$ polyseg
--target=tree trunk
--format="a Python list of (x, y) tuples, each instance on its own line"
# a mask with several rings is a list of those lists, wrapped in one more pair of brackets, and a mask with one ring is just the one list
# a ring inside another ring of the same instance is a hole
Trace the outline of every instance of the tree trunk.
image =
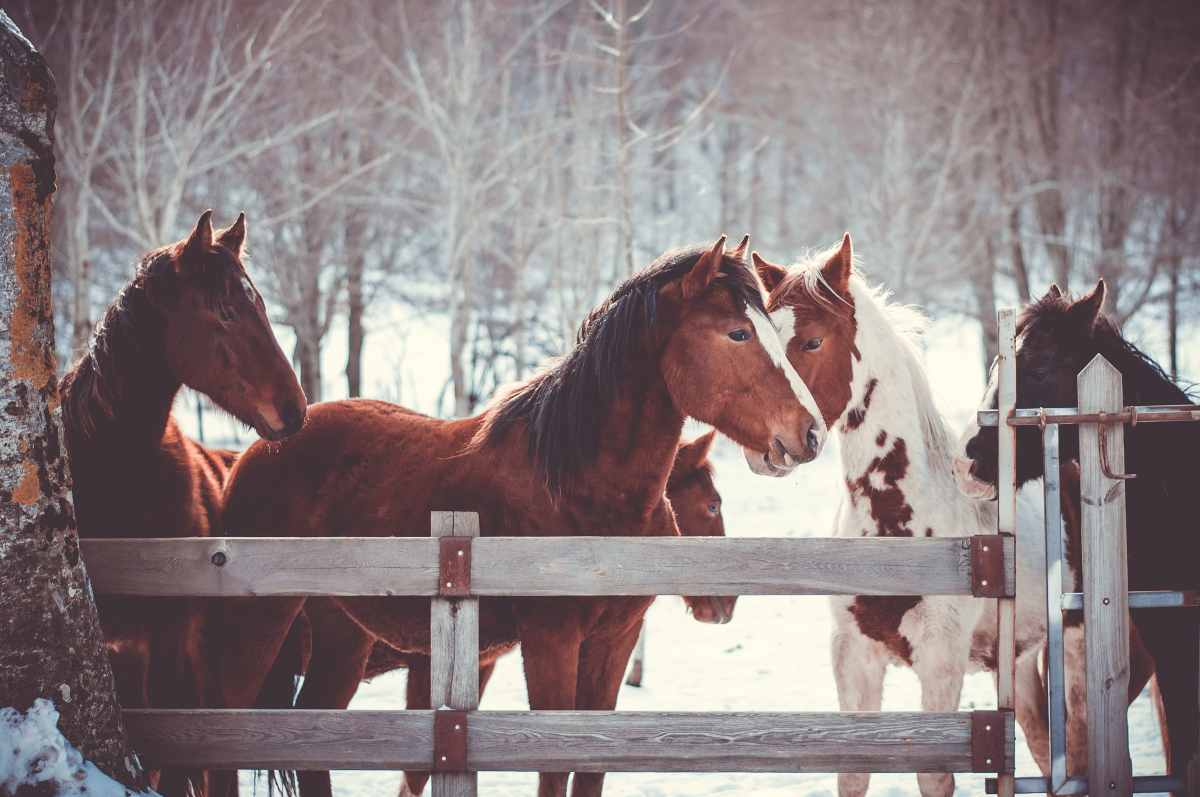
[(996, 253), (994, 244), (990, 236), (986, 242), (984, 262), (978, 275), (972, 281), (973, 292), (976, 300), (976, 315), (980, 324), (982, 356), (983, 380), (987, 381), (991, 364), (998, 351), (998, 330), (996, 318), (995, 281), (995, 273)]
[(1169, 284), (1167, 300), (1167, 318), (1169, 341), (1170, 376), (1174, 380), (1178, 380), (1180, 371), (1179, 366), (1178, 332), (1179, 318), (1180, 270), (1182, 258), (1174, 254), (1169, 260)]
[(128, 750), (92, 592), (79, 553), (67, 463), (62, 446), (55, 365), (48, 227), (55, 181), (52, 137), (56, 98), (54, 83), (45, 63), (4, 12), (0, 11), (0, 67), (6, 77), (0, 103), (0, 404), (0, 514), (0, 706), (26, 711), (37, 698), (50, 698), (61, 712), (60, 728), (66, 738), (102, 770), (130, 785), (140, 786), (141, 774)]
[(365, 335), (364, 321), (365, 307), (364, 281), (365, 263), (365, 254), (362, 242), (362, 221), (348, 219), (346, 241), (347, 275), (347, 340), (348, 350), (346, 366), (348, 397), (361, 397), (362, 381), (362, 357)]
[(295, 328), (296, 339), (293, 357), (294, 363), (298, 371), (302, 389), (310, 404), (320, 402), (322, 398), (321, 389), (321, 355), (319, 338), (300, 328)]

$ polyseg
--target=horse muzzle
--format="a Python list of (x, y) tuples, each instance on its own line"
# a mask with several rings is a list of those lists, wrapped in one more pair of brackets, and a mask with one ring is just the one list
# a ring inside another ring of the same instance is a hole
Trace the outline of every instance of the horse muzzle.
[(685, 600), (694, 619), (700, 622), (708, 624), (727, 624), (732, 620), (737, 599), (737, 596), (715, 596), (693, 597), (688, 596)]
[(996, 500), (998, 492), (996, 485), (991, 484), (978, 478), (975, 473), (976, 464), (974, 460), (955, 456), (953, 463), (953, 469), (956, 483), (960, 492), (969, 499), (980, 501), (989, 501)]

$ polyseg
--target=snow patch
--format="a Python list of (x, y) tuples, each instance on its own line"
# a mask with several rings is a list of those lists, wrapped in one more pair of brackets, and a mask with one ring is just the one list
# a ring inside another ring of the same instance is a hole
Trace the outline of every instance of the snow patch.
[[(99, 770), (66, 740), (57, 728), (59, 713), (50, 699), (38, 698), (25, 715), (13, 708), (0, 708), (0, 794), (14, 794), (22, 787), (29, 788), (51, 782), (57, 786), (52, 793), (58, 797), (127, 797), (135, 793)], [(154, 795), (148, 790), (145, 795)]]

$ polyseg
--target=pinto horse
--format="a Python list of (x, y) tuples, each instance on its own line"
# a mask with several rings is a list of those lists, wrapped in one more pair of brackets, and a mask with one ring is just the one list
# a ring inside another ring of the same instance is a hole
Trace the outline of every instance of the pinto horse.
[[(260, 695), (259, 706), (274, 708), (289, 707), (295, 675), (306, 674), (295, 707), (309, 709), (346, 709), (361, 679), (367, 679), (401, 668), (408, 668), (406, 708), (431, 709), (430, 684), (430, 659), (426, 656), (402, 653), (377, 640), (350, 619), (332, 600), (310, 597), (288, 637), (263, 691), (275, 694), (274, 703)], [(665, 490), (683, 536), (724, 536), (720, 496), (713, 483), (713, 468), (707, 457), (716, 434), (712, 431), (680, 446)], [(684, 601), (696, 620), (707, 623), (725, 623), (732, 619), (737, 596), (685, 597)], [(300, 792), (305, 797), (333, 794), (328, 771), (309, 771), (299, 773)], [(428, 772), (407, 771), (401, 797), (421, 794), (429, 777)], [(480, 663), (480, 698), (494, 669), (495, 659), (514, 648), (501, 646)], [(331, 683), (331, 675), (349, 672), (354, 678), (354, 683)], [(311, 648), (312, 659), (305, 661), (305, 650)], [(515, 640), (515, 628), (505, 632)]]
[[(1101, 313), (1107, 287), (1101, 279), (1092, 291), (1074, 301), (1054, 285), (1043, 298), (1023, 309), (1016, 323), (1016, 404), (1017, 408), (1077, 406), (1076, 376), (1099, 353), (1121, 372), (1126, 405), (1189, 404), (1189, 397), (1152, 359), (1122, 337), (1115, 323)], [(1194, 590), (1200, 587), (1200, 539), (1187, 525), (1200, 483), (1200, 473), (1195, 466), (1195, 452), (1200, 446), (1200, 428), (1196, 424), (1137, 424), (1125, 429), (1127, 469), (1138, 477), (1124, 482), (1127, 492), (1129, 589), (1134, 590)], [(1164, 741), (1169, 771), (1182, 775), (1197, 750), (1200, 619), (1194, 609), (1134, 609), (1131, 619), (1153, 661), (1165, 719)], [(967, 436), (959, 475), (962, 489), (987, 498), (996, 495), (998, 435), (996, 428), (973, 429)], [(1041, 447), (1036, 428), (1017, 428), (1016, 478), (1021, 485), (1042, 476)], [(1077, 427), (1067, 424), (1060, 433), (1063, 461), (1078, 459), (1079, 439)], [(997, 408), (997, 379), (995, 367), (982, 406)]]
[[(314, 405), (304, 430), (281, 444), (255, 444), (238, 460), (225, 494), (226, 533), (244, 535), (281, 528), (298, 535), (427, 535), (429, 512), (442, 509), (478, 512), (484, 535), (564, 535), (677, 536), (679, 531), (665, 491), (685, 419), (693, 416), (741, 444), (752, 471), (778, 476), (817, 456), (827, 432), (807, 389), (788, 362), (763, 306), (761, 285), (743, 258), (744, 244), (728, 253), (722, 237), (715, 246), (671, 251), (625, 282), (583, 321), (574, 349), (550, 369), (528, 380), (474, 417), (449, 421), (418, 415), (383, 402), (355, 400)], [(485, 651), (519, 641), (532, 709), (612, 709), (650, 597), (484, 599), (480, 607), (480, 643)], [(251, 706), (304, 599), (298, 597), (225, 601), (219, 627), (228, 636), (219, 665), (222, 706)], [(430, 655), (428, 598), (337, 598), (357, 623), (402, 653)], [(576, 797), (601, 793), (603, 773), (578, 773), (572, 788)], [(565, 795), (569, 773), (542, 773), (539, 795)]]
[[(244, 213), (232, 226), (215, 233), (207, 210), (184, 241), (150, 252), (100, 322), (87, 351), (61, 381), (65, 438), (74, 478), (74, 501), (79, 533), (84, 538), (219, 535), (220, 494), (235, 453), (205, 447), (183, 435), (170, 414), (175, 395), (185, 383), (270, 439), (280, 439), (297, 430), (305, 418), (306, 398), (274, 336), (262, 300), (241, 263), (246, 230)], [(102, 598), (97, 602), (114, 669), (120, 702), (125, 707), (200, 707), (204, 691), (201, 614), (194, 601), (170, 599), (140, 600)], [(184, 779), (203, 780), (199, 775), (167, 772), (158, 788), (166, 795), (184, 794)]]
[[(788, 358), (811, 389), (828, 425), (838, 431), (846, 489), (835, 534), (844, 537), (953, 537), (981, 533), (996, 526), (993, 504), (968, 499), (956, 489), (953, 466), (954, 437), (935, 405), (930, 385), (913, 340), (925, 320), (910, 308), (889, 302), (884, 292), (868, 287), (854, 269), (851, 239), (847, 233), (840, 245), (787, 269), (753, 255), (755, 266), (770, 294), (767, 305), (774, 322), (784, 330)], [(964, 675), (971, 670), (995, 670), (995, 602), (964, 596), (834, 596), (832, 654), (840, 708), (852, 711), (880, 710), (885, 670), (889, 663), (912, 667), (920, 682), (922, 710), (957, 711)], [(1036, 673), (1037, 654), (1045, 638), (1044, 546), (1040, 500), (1022, 493), (1018, 505), (1018, 665)], [(943, 772), (917, 775), (922, 795), (950, 795), (954, 788), (953, 776)], [(1047, 739), (1044, 711), (1019, 714), (1032, 746), (1037, 747)], [(840, 795), (865, 795), (869, 774), (840, 774)]]

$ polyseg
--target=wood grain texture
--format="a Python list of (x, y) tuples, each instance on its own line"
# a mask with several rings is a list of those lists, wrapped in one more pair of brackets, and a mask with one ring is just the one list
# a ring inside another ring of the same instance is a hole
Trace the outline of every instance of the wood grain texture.
[[(754, 713), (475, 711), (469, 717), (468, 766), (476, 771), (831, 772), (963, 772), (971, 770), (971, 716), (970, 712)], [(428, 711), (335, 711), (155, 710), (128, 710), (124, 713), (133, 741), (149, 765), (187, 762), (198, 766), (299, 767), (346, 769), (408, 769), (427, 767), (432, 755), (432, 712)], [(1008, 761), (1013, 759), (1013, 728), (1010, 714), (1006, 731)]]
[[(1015, 407), (1016, 396), (1015, 309), (1006, 308), (998, 311), (998, 363), (999, 371), (998, 410), (1001, 423), (998, 429), (998, 534), (1007, 535), (1006, 541), (1014, 540), (1016, 531), (1016, 440), (1015, 429), (1007, 423)], [(1016, 601), (1012, 597), (997, 599), (997, 708), (1011, 713), (1015, 705), (1015, 647)], [(1015, 790), (1013, 757), (1007, 756), (1008, 771), (998, 777), (998, 792), (1001, 797), (1013, 797)], [(1012, 744), (1011, 728), (1006, 742)]]
[[(1120, 424), (1081, 424), (1079, 428), (1080, 455), (1084, 609), (1088, 704), (1088, 778), (1094, 794), (1131, 795), (1132, 775), (1128, 743), (1127, 700), (1129, 677), (1129, 647), (1128, 580), (1126, 550), (1126, 504), (1124, 483), (1102, 474), (1100, 435), (1107, 435), (1108, 462), (1112, 473), (1124, 472), (1124, 427)], [(1122, 375), (1099, 354), (1079, 373), (1077, 384), (1080, 412), (1117, 411), (1123, 407)]]
[(81, 540), (81, 550), (97, 593), (146, 596), (240, 596), (331, 595), (408, 595), (427, 596), (436, 594), (438, 542), (431, 538), (206, 538)]
[[(472, 592), (478, 596), (529, 595), (636, 595), (829, 594), (874, 595), (971, 594), (969, 543), (961, 538), (661, 538), (567, 537), (525, 538), (481, 537), (472, 545)], [(214, 538), (210, 539), (84, 540), (81, 547), (97, 593), (150, 596), (387, 595), (433, 596), (437, 591), (437, 540), (430, 538)], [(1013, 540), (1006, 539), (1004, 552), (1008, 593), (1012, 593), (1015, 565)], [(215, 553), (225, 556), (222, 567), (212, 564)]]
[[(431, 706), (465, 710), (476, 710), (479, 702), (479, 601), (474, 598), (436, 598), (431, 601)], [(479, 534), (479, 522), (477, 513), (435, 512), (431, 516), (431, 536), (436, 537), (451, 536), (477, 538)], [(475, 797), (478, 789), (476, 772), (435, 773), (431, 777), (432, 797)]]

